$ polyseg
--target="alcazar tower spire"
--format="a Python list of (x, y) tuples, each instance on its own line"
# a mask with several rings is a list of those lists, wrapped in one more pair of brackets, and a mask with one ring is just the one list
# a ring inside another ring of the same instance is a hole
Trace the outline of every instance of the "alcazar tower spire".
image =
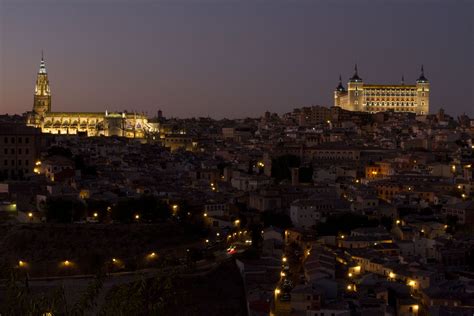
[(43, 53), (42, 51), (40, 66), (38, 73), (35, 86), (34, 101), (33, 111), (38, 114), (42, 115), (46, 112), (51, 112), (51, 93), (48, 76), (46, 69)]

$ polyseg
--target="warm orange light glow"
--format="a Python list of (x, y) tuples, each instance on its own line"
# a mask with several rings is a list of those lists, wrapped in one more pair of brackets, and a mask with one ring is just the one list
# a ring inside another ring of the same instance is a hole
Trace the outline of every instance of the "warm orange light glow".
[(98, 217), (98, 213), (96, 211), (93, 215), (93, 217)]
[(138, 215), (137, 213), (135, 216), (135, 220), (136, 218), (138, 220), (140, 217), (139, 213)]
[(28, 215), (29, 218), (32, 218), (33, 217), (33, 213), (31, 212), (29, 212)]

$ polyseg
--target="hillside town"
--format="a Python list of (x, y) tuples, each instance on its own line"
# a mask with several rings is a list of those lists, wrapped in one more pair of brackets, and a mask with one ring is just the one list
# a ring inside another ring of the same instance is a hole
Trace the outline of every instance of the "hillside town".
[[(418, 115), (414, 113), (389, 111), (375, 113), (350, 111), (337, 107), (307, 106), (282, 115), (268, 112), (257, 118), (215, 120), (210, 118), (179, 119), (166, 117), (161, 113), (147, 122), (155, 128), (141, 138), (49, 134), (26, 124), (26, 116), (0, 116), (0, 239), (0, 267), (17, 271), (21, 280), (27, 275), (32, 288), (36, 278), (63, 278), (96, 273), (89, 257), (95, 250), (101, 254), (99, 265), (109, 263), (108, 274), (158, 269), (154, 258), (165, 266), (188, 266), (183, 275), (208, 275), (223, 266), (239, 275), (230, 282), (242, 296), (232, 300), (238, 315), (300, 315), (304, 316), (387, 315), (473, 315), (474, 305), (474, 119), (464, 115), (454, 117), (441, 108), (436, 114)], [(214, 291), (201, 299), (201, 304), (217, 305), (221, 299), (218, 288), (226, 288), (225, 278), (217, 278)], [(207, 315), (231, 314), (221, 306)], [(43, 250), (46, 244), (55, 244), (54, 250)], [(134, 233), (129, 239), (120, 226)], [(57, 229), (64, 230), (57, 237), (50, 234)], [(0, 306), (7, 306), (6, 301), (0, 295)], [(102, 241), (114, 239), (115, 245)], [(9, 290), (2, 285), (0, 294)]]

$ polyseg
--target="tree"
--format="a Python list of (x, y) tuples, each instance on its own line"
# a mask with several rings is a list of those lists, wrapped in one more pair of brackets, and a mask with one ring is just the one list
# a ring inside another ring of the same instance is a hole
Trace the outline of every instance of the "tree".
[[(6, 282), (5, 299), (0, 306), (0, 314), (11, 315), (43, 315), (48, 312), (54, 315), (78, 316), (83, 315), (92, 314), (94, 309), (97, 305), (97, 299), (102, 288), (104, 275), (99, 272), (96, 277), (90, 282), (85, 290), (81, 294), (78, 300), (72, 306), (67, 302), (63, 286), (56, 288), (49, 292), (39, 294), (31, 292), (28, 284), (28, 280), (27, 276), (21, 275), (20, 271), (10, 271), (9, 277)], [(25, 278), (25, 282), (21, 282), (23, 277)]]
[(390, 232), (393, 226), (393, 222), (392, 218), (391, 218), (387, 216), (382, 216), (380, 220), (380, 224), (383, 226)]
[(138, 198), (125, 198), (119, 201), (112, 209), (112, 219), (124, 223), (129, 223), (135, 220), (135, 216), (138, 215), (140, 219), (148, 222), (153, 222), (166, 219), (170, 217), (171, 213), (170, 207), (165, 203), (163, 201), (152, 195), (144, 195)]
[(293, 226), (290, 218), (287, 214), (283, 213), (278, 213), (270, 211), (264, 211), (261, 216), (262, 220), (264, 224), (264, 227), (274, 226), (283, 229), (285, 229)]
[(340, 233), (348, 233), (352, 230), (361, 227), (375, 227), (379, 225), (378, 220), (369, 220), (367, 216), (355, 214), (348, 212), (341, 213), (343, 214), (332, 215), (327, 218), (326, 222), (323, 223), (321, 222), (316, 225), (316, 230), (318, 235), (322, 236), (327, 235), (332, 236), (337, 235)]
[(48, 222), (65, 223), (70, 223), (84, 219), (86, 212), (86, 205), (82, 201), (75, 198), (59, 197), (50, 197), (46, 200), (45, 207), (46, 217)]
[(276, 178), (277, 182), (285, 179), (291, 179), (291, 168), (295, 168), (300, 167), (300, 157), (293, 155), (285, 155), (272, 159), (272, 168), (271, 173), (272, 177)]
[(62, 156), (68, 158), (72, 158), (73, 155), (72, 154), (71, 150), (68, 148), (63, 147), (59, 146), (52, 146), (47, 150), (48, 154), (48, 156)]

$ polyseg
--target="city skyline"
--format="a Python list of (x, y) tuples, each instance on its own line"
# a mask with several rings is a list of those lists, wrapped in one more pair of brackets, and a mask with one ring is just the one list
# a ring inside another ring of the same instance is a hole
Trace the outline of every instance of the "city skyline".
[[(382, 7), (371, 1), (362, 1), (355, 5), (340, 1), (335, 4), (302, 1), (297, 3), (280, 2), (251, 4), (245, 0), (223, 4), (207, 1), (202, 3), (184, 2), (174, 5), (167, 3), (153, 4), (145, 0), (133, 5), (118, 1), (111, 7), (109, 1), (63, 4), (47, 1), (13, 3), (8, 1), (0, 3), (0, 39), (2, 53), (0, 64), (0, 93), (3, 113), (22, 113), (31, 110), (34, 84), (42, 49), (45, 53), (55, 109), (59, 111), (102, 111), (124, 110), (144, 112), (153, 117), (160, 108), (168, 116), (189, 117), (193, 116), (234, 117), (259, 116), (265, 111), (284, 113), (295, 107), (313, 105), (332, 106), (333, 92), (341, 73), (345, 85), (356, 62), (364, 82), (399, 83), (403, 75), (407, 84), (415, 83), (422, 63), (433, 88), (431, 114), (442, 107), (451, 114), (473, 114), (473, 64), (471, 60), (474, 45), (465, 39), (472, 35), (471, 12), (463, 5), (472, 6), (468, 1), (455, 1), (449, 4), (438, 1), (404, 2), (400, 4), (390, 1)], [(360, 19), (370, 22), (354, 27)], [(397, 12), (397, 19), (391, 17), (392, 12)], [(447, 19), (451, 23), (437, 23)], [(236, 23), (246, 20), (247, 24)]]

